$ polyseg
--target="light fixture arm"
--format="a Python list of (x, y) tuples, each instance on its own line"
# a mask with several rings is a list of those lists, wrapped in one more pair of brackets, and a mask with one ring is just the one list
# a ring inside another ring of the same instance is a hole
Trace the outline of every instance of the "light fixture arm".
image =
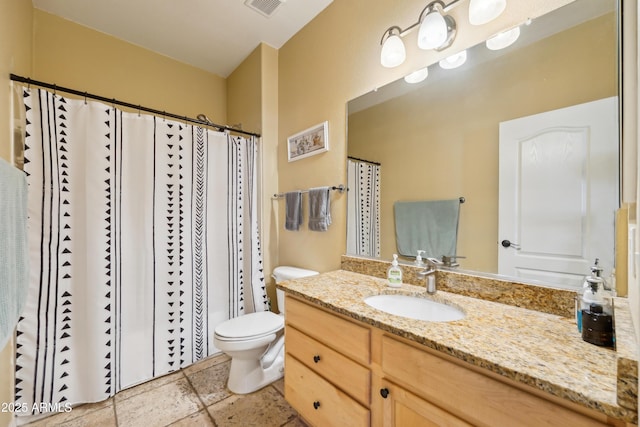
[(435, 9), (436, 5), (440, 6), (442, 12), (445, 12), (445, 4), (440, 0), (435, 0), (431, 2), (430, 2), (422, 11), (419, 16), (418, 22), (412, 25), (412, 27), (419, 25), (427, 14)]
[(389, 27), (384, 33), (380, 44), (383, 44), (385, 37), (393, 29), (397, 29), (399, 37), (403, 37), (421, 24), (422, 20), (426, 13), (432, 11), (436, 5), (440, 6), (442, 12), (444, 13), (448, 12), (458, 5), (462, 0), (453, 0), (446, 5), (442, 0), (434, 0), (429, 3), (421, 12), (419, 16), (417, 21), (406, 28), (402, 30), (400, 27), (396, 26)]
[(386, 39), (392, 35), (393, 35), (393, 31), (394, 29), (398, 31), (398, 36), (402, 37), (403, 35), (403, 31), (400, 27), (396, 26), (391, 26), (393, 27), (390, 27), (386, 30), (385, 31), (381, 39), (380, 44), (383, 45)]

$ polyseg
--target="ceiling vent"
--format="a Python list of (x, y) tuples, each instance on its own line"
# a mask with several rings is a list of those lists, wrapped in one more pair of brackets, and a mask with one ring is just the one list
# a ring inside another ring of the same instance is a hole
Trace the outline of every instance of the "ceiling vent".
[(245, 5), (261, 14), (266, 17), (271, 17), (277, 10), (286, 0), (245, 0)]

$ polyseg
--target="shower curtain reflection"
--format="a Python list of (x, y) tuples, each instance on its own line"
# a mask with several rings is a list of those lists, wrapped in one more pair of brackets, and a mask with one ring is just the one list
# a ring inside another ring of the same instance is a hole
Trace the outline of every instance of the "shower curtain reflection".
[(348, 159), (348, 191), (347, 213), (348, 217), (347, 232), (347, 253), (351, 254), (376, 257), (380, 257), (380, 183), (381, 165), (354, 159)]
[(217, 351), (210, 339), (216, 324), (245, 312), (264, 311), (267, 305), (258, 231), (256, 155), (256, 141), (157, 117), (125, 112), (97, 102), (69, 99), (42, 89), (22, 89), (26, 112), (25, 169), (29, 186), (29, 239), (31, 273), (28, 303), (17, 329), (16, 380), (16, 401), (36, 414), (40, 403), (78, 403), (101, 401), (123, 389), (186, 366)]

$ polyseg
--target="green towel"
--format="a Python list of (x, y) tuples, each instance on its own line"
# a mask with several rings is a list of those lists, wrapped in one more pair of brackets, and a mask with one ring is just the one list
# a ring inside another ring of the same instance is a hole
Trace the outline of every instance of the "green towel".
[(25, 304), (28, 290), (28, 271), (27, 224), (27, 186), (25, 173), (0, 158), (0, 351), (11, 337)]
[(440, 259), (444, 255), (456, 255), (460, 200), (458, 198), (450, 200), (416, 201), (398, 201), (394, 205), (396, 236), (396, 242), (398, 253), (404, 256), (415, 257), (418, 250), (425, 250), (424, 256)]

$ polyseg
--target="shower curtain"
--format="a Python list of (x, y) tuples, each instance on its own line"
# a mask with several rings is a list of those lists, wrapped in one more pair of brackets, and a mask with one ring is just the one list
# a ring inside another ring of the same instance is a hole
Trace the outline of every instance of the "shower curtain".
[(348, 196), (347, 253), (351, 254), (376, 257), (380, 257), (380, 165), (348, 159)]
[(213, 328), (220, 322), (247, 312), (262, 311), (268, 308), (258, 234), (256, 141), (153, 116), (127, 112), (102, 103), (65, 98), (45, 90), (24, 88), (23, 97), (26, 114), (25, 167), (28, 184), (30, 270), (30, 286), (27, 305), (17, 328), (16, 401), (30, 410), (19, 415), (37, 414), (39, 404), (99, 402), (123, 389), (186, 366), (217, 351), (212, 343)]

